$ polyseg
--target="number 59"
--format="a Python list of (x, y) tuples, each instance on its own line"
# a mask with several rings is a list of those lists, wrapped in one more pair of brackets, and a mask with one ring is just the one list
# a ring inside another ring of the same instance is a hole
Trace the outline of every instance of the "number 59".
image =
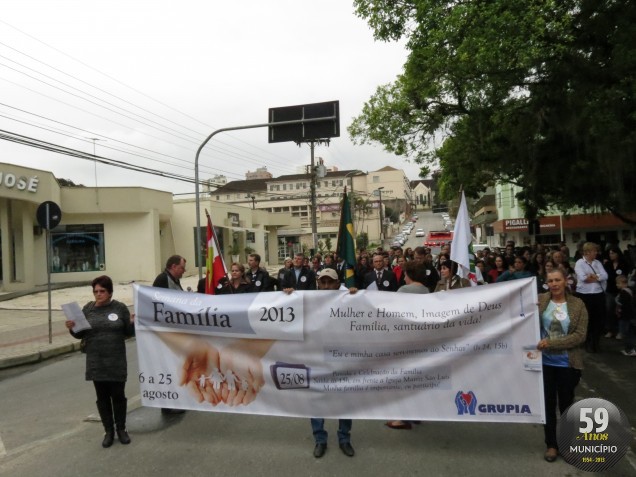
[[(580, 427), (578, 432), (585, 433), (591, 433), (596, 422), (597, 426), (594, 432), (599, 433), (605, 431), (609, 424), (609, 414), (606, 408), (597, 408), (595, 411), (591, 408), (580, 408), (580, 422), (585, 424), (585, 427)], [(589, 416), (593, 413), (593, 419)]]

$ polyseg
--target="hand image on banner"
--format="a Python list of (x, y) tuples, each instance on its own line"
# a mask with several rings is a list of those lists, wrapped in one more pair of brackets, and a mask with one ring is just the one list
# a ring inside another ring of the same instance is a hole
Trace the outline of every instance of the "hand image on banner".
[(227, 276), (228, 272), (223, 259), (214, 230), (209, 213), (206, 209), (205, 211), (207, 218), (207, 234), (206, 267), (205, 294), (215, 294), (220, 281)]
[[(229, 296), (209, 296), (135, 286), (136, 330), (142, 404), (146, 406), (255, 414), (305, 417), (428, 420), (535, 423), (544, 423), (542, 367), (528, 366), (529, 350), (535, 349), (540, 335), (535, 280), (523, 279), (476, 288), (468, 287), (441, 294), (400, 296), (374, 291), (361, 291), (353, 295), (345, 291), (278, 292)], [(215, 323), (211, 311), (224, 319)]]
[(456, 218), (451, 249), (450, 258), (459, 265), (458, 274), (461, 278), (467, 278), (470, 282), (472, 286), (476, 286), (479, 282), (484, 282), (480, 270), (475, 268), (475, 259), (472, 244), (472, 234), (470, 230), (470, 221), (464, 193), (462, 190), (460, 207)]

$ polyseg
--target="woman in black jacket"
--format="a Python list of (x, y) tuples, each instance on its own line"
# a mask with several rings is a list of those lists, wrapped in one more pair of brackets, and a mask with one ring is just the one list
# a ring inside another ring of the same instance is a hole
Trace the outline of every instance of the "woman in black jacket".
[(106, 433), (102, 443), (104, 449), (113, 445), (115, 429), (119, 440), (123, 445), (131, 442), (126, 426), (127, 399), (125, 395), (125, 385), (127, 378), (127, 368), (125, 339), (135, 334), (133, 320), (126, 305), (113, 299), (113, 283), (110, 277), (104, 275), (93, 279), (92, 288), (95, 300), (86, 304), (82, 310), (91, 328), (76, 332), (72, 331), (76, 323), (72, 320), (66, 321), (66, 326), (73, 337), (84, 340), (86, 356), (86, 380), (93, 381), (97, 397), (97, 407)]

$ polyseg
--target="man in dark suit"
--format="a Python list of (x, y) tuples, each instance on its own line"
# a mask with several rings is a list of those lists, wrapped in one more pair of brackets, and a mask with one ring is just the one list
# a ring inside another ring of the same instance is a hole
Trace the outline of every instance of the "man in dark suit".
[(364, 284), (365, 289), (369, 287), (372, 283), (376, 283), (377, 289), (381, 291), (390, 291), (394, 292), (397, 291), (398, 287), (397, 279), (392, 271), (385, 269), (384, 258), (382, 254), (375, 254), (373, 257), (373, 264), (374, 270), (365, 275)]
[(249, 269), (246, 273), (246, 278), (251, 281), (252, 287), (251, 291), (254, 292), (269, 291), (273, 291), (274, 284), (266, 269), (260, 267), (261, 258), (259, 254), (253, 253), (248, 255), (248, 265)]
[(293, 265), (285, 274), (281, 284), (283, 291), (292, 290), (316, 290), (316, 277), (313, 271), (302, 266), (305, 258), (303, 253), (296, 253), (293, 260)]

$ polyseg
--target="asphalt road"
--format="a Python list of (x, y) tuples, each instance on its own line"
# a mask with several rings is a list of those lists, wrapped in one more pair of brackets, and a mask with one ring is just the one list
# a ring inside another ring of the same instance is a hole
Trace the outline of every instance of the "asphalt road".
[[(587, 474), (560, 460), (550, 465), (543, 460), (543, 431), (541, 425), (425, 422), (410, 431), (389, 430), (378, 420), (355, 420), (352, 432), (352, 443), (356, 451), (354, 459), (344, 456), (337, 447), (335, 420), (326, 421), (330, 437), (327, 454), (320, 460), (312, 456), (313, 440), (308, 419), (242, 415), (210, 412), (190, 412), (178, 416), (162, 417), (158, 409), (140, 406), (137, 373), (136, 341), (128, 342), (129, 378), (127, 389), (129, 400), (128, 428), (133, 442), (128, 447), (117, 443), (109, 449), (101, 449), (102, 430), (100, 422), (96, 421), (95, 396), (92, 383), (84, 381), (84, 355), (75, 353), (34, 365), (0, 371), (0, 476), (50, 477), (134, 475), (147, 476), (215, 475), (242, 476), (316, 476), (331, 475), (398, 476), (405, 475), (450, 476), (582, 476)], [(598, 397), (612, 401), (626, 413), (632, 425), (636, 425), (636, 360), (619, 354), (620, 342), (604, 340), (602, 353), (587, 356), (582, 382), (577, 389), (577, 398)], [(636, 475), (636, 444), (633, 439), (631, 450), (618, 465), (600, 475), (624, 477)], [(412, 234), (407, 246), (419, 245), (421, 241)], [(417, 226), (428, 223), (420, 219)]]
[[(537, 476), (581, 476), (586, 474), (560, 460), (551, 465), (543, 461), (543, 433), (540, 425), (425, 422), (410, 431), (395, 431), (384, 427), (381, 421), (358, 420), (353, 423), (352, 442), (357, 452), (354, 458), (345, 457), (336, 446), (335, 421), (327, 421), (330, 438), (328, 452), (322, 459), (312, 458), (313, 442), (308, 419), (195, 412), (163, 419), (158, 409), (139, 407), (138, 384), (134, 378), (137, 371), (136, 344), (133, 339), (128, 345), (130, 379), (126, 388), (131, 404), (127, 423), (133, 442), (127, 447), (117, 443), (110, 449), (101, 449), (102, 430), (100, 422), (95, 422), (94, 390), (91, 383), (84, 381), (84, 355), (76, 353), (43, 364), (23, 367), (20, 374), (0, 372), (0, 476), (80, 476), (145, 475), (162, 476), (187, 475), (248, 475), (269, 476), (358, 475), (373, 476), (400, 475)], [(633, 424), (636, 411), (633, 382), (625, 388), (631, 376), (622, 375), (619, 369), (607, 370), (608, 364), (596, 364), (592, 360), (578, 390), (579, 398), (596, 396), (611, 400), (628, 413)], [(632, 476), (636, 474), (636, 459), (631, 451), (617, 466), (601, 475)], [(617, 355), (617, 366), (633, 365), (636, 361)]]

